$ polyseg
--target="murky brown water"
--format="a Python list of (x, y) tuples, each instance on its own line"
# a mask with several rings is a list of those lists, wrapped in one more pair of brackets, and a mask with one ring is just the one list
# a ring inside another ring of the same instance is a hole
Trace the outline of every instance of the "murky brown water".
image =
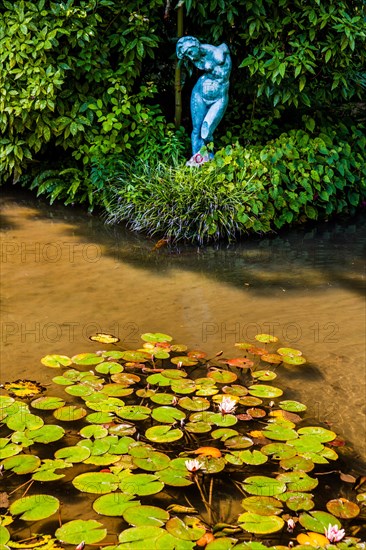
[(366, 457), (365, 418), (366, 387), (365, 362), (365, 331), (364, 265), (363, 254), (366, 241), (366, 223), (361, 217), (345, 225), (324, 224), (316, 229), (294, 230), (272, 238), (250, 239), (236, 246), (204, 249), (186, 248), (179, 251), (163, 249), (152, 251), (153, 242), (143, 237), (132, 235), (120, 227), (107, 227), (97, 218), (72, 208), (51, 207), (29, 196), (9, 193), (3, 197), (3, 215), (1, 271), (2, 292), (1, 307), (2, 382), (23, 377), (49, 383), (55, 372), (40, 365), (39, 359), (46, 354), (55, 353), (71, 354), (98, 349), (98, 345), (88, 340), (88, 336), (97, 331), (111, 332), (121, 338), (125, 347), (137, 347), (142, 332), (159, 331), (171, 334), (177, 342), (212, 353), (223, 349), (226, 354), (239, 355), (234, 347), (236, 341), (252, 340), (257, 332), (272, 332), (285, 344), (302, 349), (309, 363), (301, 369), (280, 368), (278, 386), (286, 388), (285, 397), (300, 399), (308, 405), (309, 413), (317, 422), (326, 423), (354, 445), (354, 458)]

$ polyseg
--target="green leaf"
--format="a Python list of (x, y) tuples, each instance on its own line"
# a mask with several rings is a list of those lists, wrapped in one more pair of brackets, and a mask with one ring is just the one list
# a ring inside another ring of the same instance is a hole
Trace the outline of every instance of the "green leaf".
[(76, 545), (83, 542), (86, 544), (94, 544), (104, 539), (107, 534), (107, 529), (103, 528), (102, 524), (94, 520), (74, 520), (66, 523), (56, 530), (55, 535), (58, 539), (64, 543)]
[(19, 515), (21, 519), (28, 521), (36, 521), (47, 518), (56, 513), (59, 508), (59, 500), (55, 497), (45, 494), (37, 494), (35, 495), (23, 497), (12, 503), (9, 510), (12, 515)]

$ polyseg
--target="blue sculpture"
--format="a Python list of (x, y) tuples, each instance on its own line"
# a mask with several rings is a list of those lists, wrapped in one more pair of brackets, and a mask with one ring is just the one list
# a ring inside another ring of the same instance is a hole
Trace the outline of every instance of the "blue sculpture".
[(203, 156), (199, 153), (201, 148), (213, 141), (213, 133), (224, 115), (228, 102), (229, 78), (232, 65), (228, 46), (224, 43), (217, 47), (209, 44), (202, 44), (193, 36), (184, 36), (177, 41), (176, 51), (178, 59), (188, 59), (199, 69), (204, 71), (203, 75), (199, 78), (192, 91), (191, 100), (191, 113), (193, 129), (191, 136), (192, 148), (192, 156), (186, 165), (197, 166), (211, 159), (213, 154)]

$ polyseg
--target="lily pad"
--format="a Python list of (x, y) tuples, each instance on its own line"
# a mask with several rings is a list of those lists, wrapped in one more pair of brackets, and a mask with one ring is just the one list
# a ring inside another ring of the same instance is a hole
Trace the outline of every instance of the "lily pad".
[(339, 499), (334, 499), (327, 502), (326, 507), (329, 512), (335, 516), (342, 519), (350, 519), (358, 516), (360, 512), (359, 506), (355, 503), (344, 498), (337, 498)]
[(249, 391), (250, 395), (252, 395), (256, 397), (265, 398), (273, 398), (281, 396), (284, 392), (279, 388), (263, 384), (259, 384), (257, 385), (253, 385), (249, 387)]
[(171, 534), (179, 539), (193, 541), (197, 541), (205, 534), (206, 530), (204, 526), (200, 523), (199, 519), (191, 516), (185, 516), (183, 520), (177, 517), (172, 518), (167, 521), (166, 526), (166, 530)]
[(312, 532), (308, 532), (306, 533), (301, 533), (298, 535), (296, 540), (307, 549), (310, 545), (311, 548), (323, 548), (329, 545), (329, 541), (324, 535)]
[(159, 507), (146, 505), (135, 506), (127, 508), (122, 515), (124, 520), (128, 523), (134, 526), (155, 526), (160, 527), (164, 525), (168, 520), (170, 516), (168, 512)]
[(98, 494), (105, 494), (114, 491), (118, 488), (120, 479), (115, 475), (111, 473), (103, 472), (88, 472), (79, 475), (75, 477), (72, 481), (72, 483), (79, 491), (84, 492)]
[(192, 433), (205, 433), (210, 432), (212, 425), (208, 423), (204, 422), (189, 422), (184, 425), (186, 431)]
[(213, 431), (212, 430), (211, 437), (214, 439), (219, 439), (222, 441), (224, 441), (229, 438), (240, 434), (237, 430), (224, 428), (220, 428)]
[(133, 405), (125, 406), (121, 407), (116, 411), (118, 416), (125, 419), (129, 420), (134, 421), (144, 420), (150, 416), (151, 409), (145, 406)]
[(309, 476), (304, 472), (293, 471), (295, 472), (290, 472), (279, 474), (276, 479), (287, 484), (287, 488), (289, 491), (304, 492), (310, 491), (315, 488), (318, 484), (318, 480)]
[(140, 382), (141, 378), (138, 376), (132, 373), (123, 372), (121, 373), (117, 373), (112, 375), (111, 378), (114, 382), (118, 384), (133, 385), (139, 382)]
[(256, 450), (251, 451), (249, 450), (239, 451), (238, 455), (241, 461), (246, 464), (253, 465), (259, 465), (263, 464), (268, 461), (268, 457), (261, 452), (262, 451)]
[(150, 359), (151, 355), (147, 352), (131, 350), (127, 350), (121, 353), (121, 359), (128, 362), (135, 362), (142, 363), (146, 362)]
[(90, 340), (100, 343), (107, 344), (114, 344), (120, 341), (121, 340), (117, 337), (111, 334), (105, 333), (97, 333), (89, 337)]
[(27, 412), (19, 412), (5, 419), (5, 422), (9, 429), (16, 431), (25, 431), (26, 429), (30, 430), (36, 430), (40, 428), (44, 425), (44, 421), (39, 416), (31, 414)]
[(213, 379), (216, 383), (225, 384), (230, 384), (236, 381), (238, 377), (237, 376), (236, 374), (230, 371), (217, 369), (210, 371), (207, 375), (207, 377)]
[(58, 440), (62, 438), (65, 434), (65, 430), (61, 427), (57, 425), (45, 425), (40, 428), (36, 430), (26, 430), (25, 435), (34, 441), (34, 442), (47, 444)]
[(22, 452), (22, 446), (10, 442), (9, 439), (5, 438), (0, 438), (0, 459), (5, 459), (3, 458), (11, 457), (18, 454)]
[(229, 427), (235, 425), (238, 421), (235, 415), (231, 414), (213, 413), (210, 417), (210, 422), (216, 425), (216, 426), (225, 427)]
[(171, 405), (175, 402), (177, 398), (172, 394), (162, 393), (156, 393), (154, 392), (150, 397), (151, 401), (158, 404), (163, 405)]
[(249, 407), (254, 407), (259, 405), (263, 403), (263, 401), (257, 397), (251, 396), (244, 396), (240, 398), (239, 403), (242, 405)]
[(307, 472), (314, 470), (314, 463), (310, 460), (302, 456), (294, 456), (294, 457), (282, 459), (280, 463), (281, 468), (288, 470), (293, 470)]
[(66, 523), (56, 530), (55, 535), (58, 539), (64, 543), (71, 544), (79, 544), (83, 542), (86, 544), (94, 544), (104, 539), (107, 535), (107, 531), (100, 522), (93, 520), (82, 520), (73, 520)]
[(260, 535), (268, 534), (273, 533), (279, 531), (283, 528), (285, 523), (283, 519), (275, 515), (271, 515), (265, 516), (249, 512), (244, 512), (246, 513), (240, 515), (238, 519), (240, 527), (244, 530), (248, 532)]
[(297, 452), (293, 446), (288, 445), (284, 443), (272, 443), (270, 444), (264, 445), (261, 449), (262, 452), (267, 455), (272, 457), (275, 460), (289, 459), (296, 456)]
[(176, 408), (169, 406), (162, 406), (154, 409), (152, 413), (152, 417), (159, 422), (165, 423), (172, 424), (177, 421), (180, 421), (186, 418), (186, 414), (182, 411)]
[(133, 457), (133, 461), (135, 465), (144, 470), (156, 472), (164, 469), (168, 467), (170, 462), (170, 458), (166, 454), (156, 451), (149, 451), (147, 450), (145, 456)]
[(172, 460), (167, 468), (158, 472), (159, 479), (167, 485), (178, 487), (182, 487), (191, 485), (194, 482), (188, 478), (189, 473), (188, 472), (185, 463), (186, 459), (182, 458), (178, 458)]
[(62, 421), (71, 422), (82, 419), (88, 413), (84, 408), (73, 405), (66, 405), (68, 406), (61, 407), (55, 410), (53, 414), (55, 418)]
[(301, 525), (306, 529), (319, 533), (323, 533), (327, 529), (329, 525), (336, 525), (340, 530), (341, 526), (340, 521), (334, 516), (329, 513), (321, 511), (312, 511), (308, 513), (306, 511), (300, 515), (299, 520)]
[(177, 356), (173, 358), (172, 357), (171, 362), (176, 365), (181, 364), (182, 367), (186, 367), (195, 366), (198, 362), (197, 360), (191, 357), (185, 356)]
[(337, 437), (336, 433), (330, 430), (317, 426), (312, 426), (308, 427), (304, 427), (299, 429), (298, 434), (311, 436), (316, 438), (322, 443), (332, 441)]
[(47, 396), (49, 397), (41, 397), (36, 399), (31, 402), (32, 407), (42, 410), (54, 410), (59, 408), (65, 405), (65, 401), (58, 397)]
[(79, 365), (96, 365), (103, 362), (104, 358), (99, 355), (92, 353), (82, 353), (76, 355), (71, 358), (73, 363)]
[(273, 335), (268, 334), (264, 334), (260, 333), (262, 334), (257, 334), (255, 337), (256, 340), (262, 343), (274, 343), (278, 341), (278, 338)]
[(85, 446), (78, 445), (76, 446), (71, 446), (62, 448), (57, 450), (54, 454), (56, 459), (62, 459), (68, 462), (73, 463), (77, 463), (82, 462), (90, 456), (90, 450)]
[(279, 364), (283, 361), (283, 357), (281, 355), (273, 353), (267, 353), (261, 355), (261, 360), (268, 363), (273, 364)]
[(277, 376), (278, 375), (274, 372), (269, 370), (259, 370), (252, 373), (253, 378), (257, 379), (261, 381), (269, 381), (274, 380)]
[(161, 373), (157, 373), (149, 376), (148, 375), (147, 382), (150, 385), (156, 385), (160, 387), (169, 386), (172, 384), (171, 380), (166, 377), (164, 377)]
[(59, 508), (59, 500), (51, 495), (45, 494), (37, 494), (35, 495), (23, 497), (13, 502), (10, 507), (9, 510), (12, 515), (19, 515), (20, 519), (28, 521), (36, 521), (47, 518), (56, 513)]
[(93, 509), (99, 514), (110, 516), (122, 516), (125, 511), (129, 508), (133, 507), (135, 508), (140, 505), (140, 501), (135, 500), (133, 495), (118, 492), (114, 492), (109, 494), (105, 494), (99, 497), (94, 501), (93, 505)]
[(164, 484), (157, 476), (150, 474), (133, 474), (127, 471), (123, 471), (119, 476), (120, 480), (119, 487), (121, 491), (127, 494), (137, 495), (142, 496), (150, 495), (158, 493), (164, 488)]
[(178, 380), (181, 378), (185, 378), (189, 375), (183, 370), (177, 369), (164, 369), (161, 374), (165, 377), (171, 380)]
[(299, 454), (308, 453), (317, 453), (321, 451), (324, 447), (318, 438), (311, 435), (302, 435), (297, 439), (291, 441), (291, 446), (293, 446)]
[(279, 499), (284, 501), (289, 509), (293, 511), (308, 511), (313, 509), (314, 507), (313, 495), (307, 493), (295, 492), (290, 491), (279, 495)]
[(47, 355), (45, 356), (41, 359), (41, 363), (46, 366), (52, 368), (58, 368), (70, 366), (72, 364), (72, 360), (67, 356), (65, 355), (60, 355), (55, 354), (51, 355)]
[(264, 436), (271, 440), (286, 441), (293, 440), (298, 438), (298, 433), (294, 429), (286, 427), (279, 423), (280, 424), (269, 424), (262, 432)]
[(11, 470), (18, 475), (22, 475), (27, 474), (33, 472), (40, 466), (41, 462), (38, 456), (22, 454), (18, 454), (18, 455), (7, 458), (2, 462), (3, 468), (6, 470)]
[(189, 379), (179, 379), (181, 380), (176, 380), (172, 382), (171, 387), (172, 391), (179, 394), (188, 394), (193, 393), (196, 389), (196, 385), (194, 381)]
[(95, 369), (98, 373), (105, 374), (114, 374), (118, 373), (123, 372), (124, 368), (123, 366), (118, 363), (110, 361), (106, 361), (108, 362), (103, 362), (99, 364), (95, 367)]
[(168, 443), (179, 440), (183, 437), (183, 433), (180, 429), (176, 428), (171, 428), (170, 426), (166, 426), (156, 426), (146, 429), (145, 435), (149, 440), (158, 443)]
[(224, 445), (230, 449), (245, 449), (253, 445), (253, 440), (250, 438), (246, 436), (242, 435), (236, 435), (238, 436), (231, 437), (225, 440)]
[(289, 400), (284, 400), (279, 403), (279, 407), (284, 410), (286, 411), (293, 412), (301, 412), (307, 410), (307, 406), (297, 401)]
[(145, 334), (141, 335), (141, 339), (147, 342), (155, 343), (160, 342), (168, 342), (172, 341), (173, 338), (169, 335), (162, 333), (143, 333)]
[(292, 348), (286, 347), (282, 347), (278, 349), (277, 348), (277, 353), (281, 355), (282, 356), (291, 356), (293, 357), (302, 356), (302, 351)]
[[(243, 499), (241, 503), (242, 506), (246, 511), (265, 516), (277, 515), (281, 513), (283, 506), (281, 502), (277, 499), (273, 497), (269, 496), (253, 496)], [(240, 522), (240, 516), (239, 519)]]
[(286, 491), (286, 484), (276, 479), (265, 476), (252, 476), (244, 479), (243, 486), (244, 490), (250, 494), (261, 496), (274, 496), (278, 494), (282, 493)]
[(156, 526), (140, 526), (138, 527), (132, 527), (122, 531), (119, 536), (119, 541), (121, 545), (116, 546), (116, 550), (141, 550), (150, 548), (158, 550), (157, 541), (165, 535), (166, 531)]
[(202, 397), (196, 397), (196, 396), (191, 398), (186, 396), (187, 397), (180, 398), (178, 403), (180, 407), (190, 411), (200, 411), (207, 410), (210, 406), (210, 401)]

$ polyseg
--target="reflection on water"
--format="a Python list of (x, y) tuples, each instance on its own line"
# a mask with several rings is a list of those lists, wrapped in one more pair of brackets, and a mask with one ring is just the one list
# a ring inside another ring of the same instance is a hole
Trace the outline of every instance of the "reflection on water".
[(119, 336), (126, 348), (138, 346), (140, 333), (159, 330), (171, 334), (177, 342), (212, 353), (222, 349), (226, 354), (239, 355), (233, 343), (250, 339), (260, 332), (274, 333), (285, 344), (302, 349), (309, 362), (304, 368), (278, 368), (279, 386), (286, 389), (286, 398), (296, 398), (305, 402), (314, 421), (326, 423), (352, 443), (360, 459), (365, 455), (365, 322), (364, 275), (365, 220), (360, 216), (350, 223), (321, 225), (316, 228), (294, 230), (267, 238), (251, 238), (238, 245), (204, 248), (184, 247), (179, 250), (163, 248), (153, 251), (154, 242), (127, 232), (124, 228), (105, 226), (99, 218), (72, 208), (51, 207), (28, 196), (8, 193), (3, 199), (2, 217), (3, 221), (1, 257), (2, 285), (2, 381), (25, 377), (49, 383), (54, 374), (40, 364), (39, 359), (50, 352), (71, 354), (98, 349), (98, 345), (88, 340), (88, 336), (95, 331), (111, 332)]

